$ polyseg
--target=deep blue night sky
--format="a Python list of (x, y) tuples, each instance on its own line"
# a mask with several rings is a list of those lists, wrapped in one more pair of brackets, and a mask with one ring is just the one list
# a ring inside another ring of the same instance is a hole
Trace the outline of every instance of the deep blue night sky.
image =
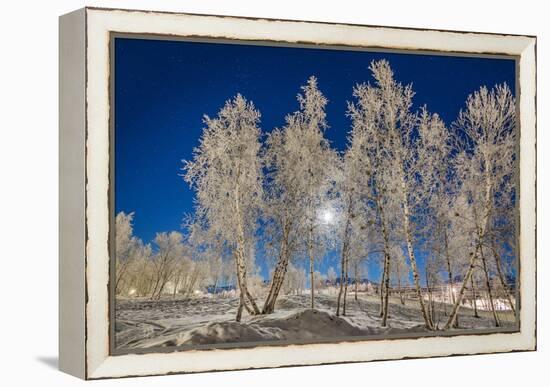
[(193, 211), (193, 193), (180, 176), (183, 159), (191, 159), (193, 147), (197, 146), (203, 127), (202, 118), (204, 114), (215, 116), (226, 100), (240, 93), (253, 102), (262, 114), (261, 127), (264, 132), (283, 125), (285, 115), (298, 109), (296, 96), (310, 75), (316, 75), (321, 90), (328, 99), (327, 117), (330, 127), (325, 134), (337, 150), (344, 151), (351, 121), (346, 116), (346, 101), (352, 100), (352, 88), (357, 82), (372, 81), (368, 67), (371, 61), (384, 58), (389, 61), (399, 82), (413, 83), (415, 108), (427, 103), (430, 112), (437, 112), (448, 125), (455, 119), (467, 96), (482, 85), (490, 87), (506, 81), (514, 92), (515, 82), (515, 60), (458, 57), (412, 54), (379, 53), (306, 48), (295, 48), (120, 38), (115, 38), (115, 211), (135, 212), (134, 233), (148, 243), (157, 232), (180, 230), (183, 216)]

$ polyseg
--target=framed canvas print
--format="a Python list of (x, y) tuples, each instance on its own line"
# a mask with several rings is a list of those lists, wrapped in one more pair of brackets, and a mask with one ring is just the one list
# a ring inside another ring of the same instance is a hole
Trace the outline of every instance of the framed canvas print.
[(536, 38), (531, 36), (412, 29), (139, 11), (86, 8), (60, 17), (60, 369), (85, 379), (149, 375), (536, 350)]

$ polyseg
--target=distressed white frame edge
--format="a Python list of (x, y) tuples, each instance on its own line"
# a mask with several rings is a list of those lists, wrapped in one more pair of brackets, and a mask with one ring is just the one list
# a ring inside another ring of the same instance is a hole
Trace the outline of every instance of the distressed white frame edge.
[[(452, 32), (285, 21), (134, 11), (96, 9), (90, 8), (86, 10), (87, 22), (87, 88), (86, 92), (87, 108), (86, 116), (88, 132), (86, 142), (87, 203), (86, 214), (88, 237), (86, 248), (86, 270), (88, 302), (86, 306), (86, 379), (100, 378), (272, 367), (422, 357), (504, 352), (536, 349), (536, 253), (535, 249), (536, 119), (535, 95), (536, 91), (536, 41), (534, 37)], [(108, 189), (109, 149), (109, 32), (147, 33), (183, 36), (203, 36), (245, 40), (270, 40), (310, 42), (334, 45), (349, 45), (372, 46), (382, 48), (520, 55), (520, 118), (521, 128), (520, 151), (520, 223), (520, 275), (521, 291), (520, 332), (477, 336), (440, 337), (329, 344), (317, 344), (261, 347), (242, 349), (197, 350), (165, 353), (134, 354), (109, 356), (109, 296), (108, 291), (109, 269), (108, 234), (109, 226)]]
[(84, 8), (63, 16), (59, 20), (59, 235), (59, 368), (63, 371), (82, 378), (85, 377), (85, 238), (85, 100), (85, 14)]

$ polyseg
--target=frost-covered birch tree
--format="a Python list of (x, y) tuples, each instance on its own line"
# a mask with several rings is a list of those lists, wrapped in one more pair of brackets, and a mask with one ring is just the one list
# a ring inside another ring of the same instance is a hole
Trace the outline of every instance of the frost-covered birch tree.
[(123, 212), (119, 212), (116, 216), (115, 221), (115, 231), (116, 239), (115, 243), (116, 249), (116, 268), (115, 291), (118, 292), (120, 288), (120, 285), (132, 261), (132, 251), (136, 242), (136, 239), (133, 235), (133, 229), (132, 224), (134, 213), (127, 214)]
[[(441, 283), (440, 274), (444, 273), (450, 289), (454, 287), (457, 259), (451, 251), (451, 239), (455, 237), (451, 230), (453, 223), (452, 208), (457, 192), (456, 172), (454, 168), (454, 158), (452, 152), (452, 135), (438, 114), (430, 114), (425, 106), (420, 109), (418, 116), (417, 131), (418, 140), (414, 143), (416, 150), (414, 154), (415, 160), (416, 174), (414, 187), (417, 191), (416, 197), (417, 203), (415, 216), (418, 232), (422, 235), (418, 238), (424, 241), (421, 245), (427, 255), (425, 259), (425, 282), (429, 293), (430, 305), (430, 315), (435, 330), (438, 323), (434, 321), (436, 313), (432, 294), (434, 287)], [(455, 300), (454, 294), (451, 290), (451, 301)]]
[(490, 228), (495, 215), (495, 210), (502, 199), (500, 189), (506, 181), (515, 178), (514, 172), (516, 135), (515, 99), (507, 84), (502, 84), (490, 89), (482, 87), (468, 97), (465, 108), (461, 111), (457, 120), (454, 124), (455, 130), (460, 133), (464, 152), (462, 156), (462, 169), (463, 173), (460, 179), (468, 196), (468, 202), (472, 208), (472, 220), (475, 231), (475, 246), (471, 252), (468, 267), (463, 276), (463, 282), (446, 325), (446, 330), (454, 324), (466, 287), (479, 259), (484, 272), (488, 295), (496, 326), (501, 325), (494, 309), (487, 259), (486, 246), (490, 241)]
[(340, 308), (342, 314), (346, 315), (347, 294), (350, 276), (350, 266), (352, 266), (357, 297), (357, 279), (360, 266), (369, 254), (370, 243), (372, 239), (370, 234), (373, 216), (368, 199), (368, 177), (369, 173), (364, 162), (363, 136), (358, 130), (352, 131), (348, 140), (348, 147), (342, 158), (336, 186), (338, 191), (339, 213), (337, 225), (340, 245), (340, 283), (337, 301), (336, 314), (340, 316)]
[(325, 110), (327, 100), (319, 89), (316, 77), (312, 76), (308, 80), (306, 85), (302, 87), (302, 94), (298, 95), (300, 110), (294, 114), (295, 124), (297, 124), (301, 133), (302, 151), (300, 157), (301, 168), (297, 177), (306, 188), (304, 197), (302, 199), (305, 210), (306, 248), (309, 261), (311, 296), (311, 308), (314, 308), (315, 288), (315, 245), (321, 245), (319, 235), (319, 212), (324, 211), (331, 211), (323, 209), (327, 204), (329, 194), (333, 187), (338, 159), (335, 151), (331, 148), (329, 143), (324, 136), (324, 132), (328, 127)]
[(173, 281), (178, 268), (184, 258), (185, 248), (183, 243), (184, 239), (182, 234), (178, 232), (173, 231), (169, 232), (157, 233), (154, 241), (156, 253), (152, 256), (153, 270), (153, 284), (150, 296), (152, 300), (159, 300), (166, 289), (166, 285), (171, 281)]
[(309, 260), (311, 296), (311, 307), (314, 307), (314, 271), (316, 243), (319, 239), (318, 230), (318, 211), (325, 205), (329, 192), (333, 186), (333, 170), (337, 161), (336, 154), (324, 136), (324, 132), (327, 128), (325, 109), (327, 101), (318, 87), (316, 78), (312, 76), (302, 88), (302, 93), (298, 95), (299, 110), (286, 117), (286, 126), (275, 129), (268, 135), (266, 157), (266, 164), (269, 169), (269, 193), (266, 208), (266, 214), (270, 221), (276, 235), (275, 242), (279, 244), (279, 252), (268, 295), (263, 308), (263, 313), (271, 313), (274, 309), (275, 303), (284, 280), (290, 258), (304, 247)]
[[(380, 233), (382, 241), (383, 267), (381, 285), (381, 313), (383, 327), (387, 325), (391, 267), (391, 244), (399, 221), (403, 221), (406, 235), (410, 234), (409, 207), (403, 205), (403, 201), (408, 195), (407, 186), (403, 185), (405, 173), (403, 169), (404, 157), (409, 155), (405, 151), (403, 141), (414, 123), (414, 118), (409, 111), (413, 94), (410, 86), (403, 86), (395, 81), (388, 61), (371, 62), (370, 68), (376, 84), (364, 83), (356, 85), (353, 90), (354, 102), (349, 104), (348, 113), (352, 120), (352, 140), (357, 142), (357, 153), (363, 163), (368, 182), (362, 186), (369, 186), (368, 198), (376, 210), (376, 226)], [(420, 292), (420, 280), (417, 272), (415, 283)], [(404, 208), (403, 216), (398, 217), (400, 205)], [(429, 325), (428, 318), (424, 308), (422, 308), (425, 319)], [(413, 273), (416, 262), (412, 253)]]
[(260, 114), (253, 104), (239, 94), (232, 99), (228, 100), (215, 118), (205, 116), (204, 121), (205, 125), (199, 146), (195, 148), (193, 161), (184, 161), (184, 178), (196, 192), (197, 204), (197, 213), (206, 220), (210, 229), (231, 246), (235, 262), (238, 284), (240, 292), (240, 305), (236, 316), (239, 321), (243, 307), (251, 314), (259, 314), (260, 310), (248, 288), (247, 277), (247, 254), (257, 226), (258, 211), (261, 209), (263, 197), (263, 164), (260, 156), (261, 146), (261, 132), (259, 126)]
[[(365, 116), (372, 115), (371, 121), (376, 129), (378, 138), (382, 138), (378, 145), (382, 149), (382, 156), (390, 168), (385, 170), (386, 187), (382, 187), (389, 197), (389, 201), (398, 206), (399, 221), (406, 248), (421, 312), (427, 329), (435, 329), (427, 310), (421, 288), (420, 272), (415, 252), (416, 242), (416, 231), (415, 216), (419, 208), (425, 204), (425, 191), (420, 183), (426, 172), (423, 157), (425, 153), (415, 132), (418, 126), (418, 115), (411, 111), (413, 94), (412, 85), (404, 85), (396, 81), (392, 70), (388, 62), (384, 60), (371, 62), (370, 68), (376, 84), (363, 86), (371, 97), (363, 110)], [(432, 130), (441, 123), (435, 117), (424, 122)], [(385, 272), (389, 274), (391, 270), (387, 268)], [(387, 266), (391, 266), (388, 258)], [(375, 184), (380, 184), (381, 178)], [(387, 296), (384, 302), (387, 303)]]
[(151, 249), (149, 245), (144, 245), (141, 239), (137, 237), (133, 234), (133, 225), (134, 213), (119, 212), (115, 218), (115, 252), (116, 262), (115, 266), (116, 270), (115, 279), (115, 294), (119, 294), (123, 292), (127, 292), (135, 286), (136, 277), (135, 272), (138, 266), (148, 262), (151, 253)]
[[(206, 220), (199, 218), (196, 214), (195, 216), (187, 215), (184, 219), (184, 227), (187, 231), (187, 236), (186, 241), (190, 249), (193, 253), (195, 260), (204, 262), (204, 267), (207, 271), (206, 276), (214, 293), (224, 280), (224, 276), (228, 262), (230, 261), (231, 249), (228, 249), (226, 241), (219, 234), (215, 234), (214, 230), (208, 227)], [(235, 266), (231, 265), (232, 269)]]
[(301, 268), (295, 266), (290, 262), (288, 268), (283, 285), (283, 291), (287, 294), (292, 294), (301, 295), (306, 286), (307, 278), (305, 271)]

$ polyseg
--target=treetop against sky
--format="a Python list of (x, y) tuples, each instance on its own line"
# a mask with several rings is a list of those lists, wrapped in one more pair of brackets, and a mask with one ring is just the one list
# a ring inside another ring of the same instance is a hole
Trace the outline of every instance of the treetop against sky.
[[(374, 82), (368, 67), (373, 60), (386, 59), (391, 64), (396, 80), (405, 84), (411, 83), (414, 91), (412, 111), (426, 105), (429, 111), (437, 113), (448, 128), (457, 118), (468, 96), (484, 84), (489, 88), (506, 82), (515, 93), (515, 64), (514, 60), (360, 51), (347, 51), (313, 48), (297, 48), (116, 38), (115, 43), (115, 137), (115, 177), (116, 181), (115, 212), (135, 212), (134, 233), (146, 243), (152, 240), (157, 232), (181, 230), (183, 215), (194, 211), (195, 194), (182, 179), (182, 160), (191, 160), (204, 128), (203, 115), (215, 117), (226, 101), (239, 93), (252, 102), (261, 115), (258, 125), (264, 135), (285, 125), (285, 116), (300, 108), (296, 96), (311, 75), (316, 76), (319, 89), (327, 99), (326, 112), (327, 127), (325, 134), (332, 148), (341, 153), (345, 150), (352, 120), (347, 116), (348, 102), (353, 100), (353, 87), (360, 82)], [(337, 256), (329, 257), (321, 271), (338, 264)]]

